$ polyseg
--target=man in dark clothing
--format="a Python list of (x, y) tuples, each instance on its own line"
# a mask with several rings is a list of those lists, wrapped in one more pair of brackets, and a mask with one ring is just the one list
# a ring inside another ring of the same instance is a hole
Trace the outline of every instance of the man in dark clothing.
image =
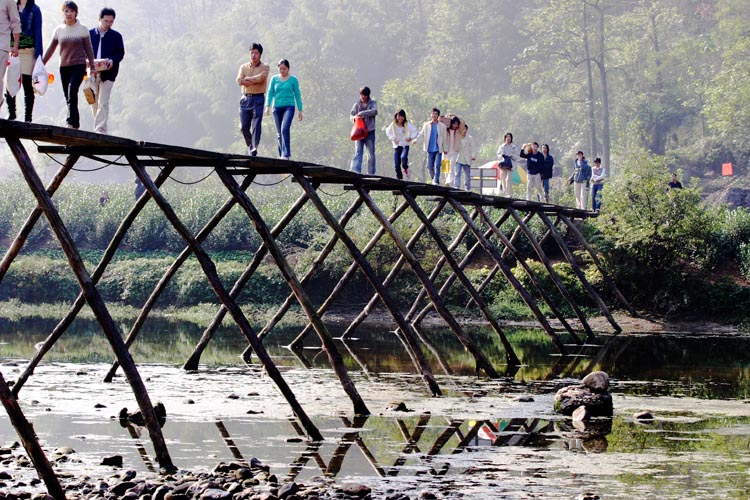
[(101, 10), (99, 17), (99, 26), (89, 31), (95, 59), (91, 64), (98, 72), (96, 79), (95, 100), (91, 105), (94, 118), (94, 128), (95, 132), (106, 134), (109, 111), (110, 95), (119, 70), (119, 65), (125, 53), (123, 40), (121, 34), (111, 28), (116, 16), (114, 9), (106, 7)]
[(677, 176), (674, 172), (671, 175), (671, 180), (668, 184), (670, 189), (680, 189), (683, 187), (680, 181), (677, 180)]
[(526, 200), (532, 200), (533, 192), (537, 192), (537, 201), (545, 199), (541, 177), (541, 171), (545, 161), (544, 156), (539, 150), (539, 145), (536, 141), (531, 144), (524, 144), (521, 149), (520, 157), (527, 159), (527, 187)]

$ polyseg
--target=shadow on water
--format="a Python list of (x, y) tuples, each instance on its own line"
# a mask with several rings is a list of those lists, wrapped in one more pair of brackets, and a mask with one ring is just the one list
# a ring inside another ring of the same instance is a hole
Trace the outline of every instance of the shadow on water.
[[(597, 345), (571, 346), (571, 356), (556, 356), (543, 331), (518, 329), (507, 332), (524, 365), (510, 370), (506, 378), (491, 381), (474, 379), (473, 359), (446, 329), (432, 328), (429, 338), (450, 361), (456, 376), (442, 383), (448, 395), (442, 402), (445, 411), (425, 410), (400, 414), (388, 411), (368, 417), (353, 417), (324, 410), (330, 400), (321, 393), (314, 419), (326, 438), (324, 442), (308, 442), (296, 421), (265, 411), (252, 390), (233, 404), (246, 405), (221, 416), (179, 410), (186, 398), (210, 391), (243, 390), (258, 383), (260, 369), (245, 367), (240, 356), (246, 345), (234, 328), (223, 327), (201, 359), (205, 366), (193, 380), (202, 382), (188, 395), (188, 381), (168, 382), (161, 388), (176, 399), (166, 407), (178, 409), (163, 429), (175, 462), (186, 468), (210, 468), (219, 460), (249, 461), (254, 456), (271, 465), (278, 477), (300, 481), (321, 475), (371, 483), (376, 490), (436, 488), (445, 497), (503, 495), (507, 498), (571, 498), (587, 488), (611, 498), (633, 498), (658, 492), (661, 498), (684, 498), (686, 484), (692, 498), (745, 498), (750, 484), (745, 468), (750, 456), (750, 419), (746, 401), (750, 383), (750, 337), (699, 337), (686, 334), (601, 336)], [(134, 425), (119, 426), (114, 416), (119, 408), (84, 411), (66, 403), (59, 381), (78, 365), (84, 377), (97, 378), (111, 360), (110, 349), (94, 322), (78, 319), (49, 354), (33, 378), (53, 376), (52, 388), (39, 381), (29, 389), (34, 400), (21, 399), (43, 442), (50, 446), (72, 446), (84, 463), (98, 464), (104, 454), (123, 454), (127, 467), (152, 472), (155, 462), (147, 432)], [(419, 385), (408, 355), (394, 333), (372, 328), (358, 330), (359, 338), (339, 343), (349, 369), (362, 380), (398, 393)], [(179, 367), (189, 356), (203, 329), (190, 323), (152, 319), (131, 351), (138, 365), (162, 366), (148, 378), (152, 384), (171, 377), (184, 378)], [(584, 423), (562, 418), (551, 411), (553, 392), (596, 369), (609, 372), (616, 403), (616, 417)], [(325, 357), (312, 334), (301, 351), (294, 353), (285, 347), (301, 328), (276, 329), (265, 343), (273, 357), (292, 379), (320, 378), (322, 393), (336, 386)], [(39, 321), (26, 323), (0, 322), (0, 356), (5, 374), (21, 367), (55, 324)], [(503, 348), (492, 332), (471, 326), (468, 330), (496, 366), (505, 368)], [(658, 418), (644, 424), (632, 418), (633, 410), (651, 409)], [(4, 414), (0, 418), (0, 440), (16, 440)], [(90, 410), (93, 398), (80, 404)], [(410, 403), (419, 409), (420, 399)], [(438, 362), (427, 354), (433, 367)], [(221, 405), (211, 409), (222, 414)]]

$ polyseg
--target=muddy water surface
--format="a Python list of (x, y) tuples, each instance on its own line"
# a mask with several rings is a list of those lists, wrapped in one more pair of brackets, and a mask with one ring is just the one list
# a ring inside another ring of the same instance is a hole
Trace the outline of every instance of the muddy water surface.
[[(303, 481), (322, 475), (371, 485), (378, 499), (391, 490), (406, 490), (415, 496), (426, 489), (443, 498), (571, 498), (589, 492), (604, 498), (750, 498), (750, 338), (728, 332), (713, 336), (704, 331), (663, 331), (647, 334), (603, 335), (592, 345), (571, 348), (572, 356), (556, 356), (543, 332), (518, 329), (510, 338), (525, 366), (516, 369), (503, 366), (503, 353), (492, 334), (478, 327), (473, 332), (505, 377), (498, 380), (476, 379), (472, 361), (447, 332), (436, 329), (430, 333), (455, 375), (444, 375), (435, 357), (429, 358), (445, 396), (431, 399), (395, 336), (382, 326), (356, 332), (360, 338), (339, 344), (357, 387), (373, 415), (368, 418), (352, 416), (351, 405), (312, 337), (297, 355), (282, 347), (299, 331), (292, 328), (269, 337), (266, 342), (298, 399), (327, 439), (321, 443), (307, 443), (283, 398), (257, 365), (245, 366), (238, 357), (244, 346), (231, 329), (223, 330), (205, 353), (200, 371), (187, 373), (180, 368), (201, 333), (198, 328), (176, 322), (155, 324), (132, 349), (153, 401), (163, 401), (169, 415), (163, 430), (174, 462), (181, 468), (210, 469), (219, 461), (261, 459), (278, 477)], [(122, 407), (136, 408), (126, 380), (120, 375), (111, 385), (102, 382), (111, 355), (94, 324), (79, 322), (57, 345), (20, 392), (20, 403), (48, 451), (67, 445), (77, 451), (72, 460), (55, 466), (62, 472), (107, 476), (113, 469), (98, 465), (104, 455), (121, 454), (125, 468), (152, 475), (157, 468), (145, 429), (121, 425), (116, 416)], [(599, 368), (611, 375), (615, 418), (577, 426), (552, 412), (554, 391)], [(0, 334), (0, 369), (7, 380), (14, 380), (52, 326), (45, 324), (7, 324)], [(4, 412), (0, 413), (0, 444), (18, 439)], [(650, 410), (656, 418), (652, 423), (638, 423), (631, 416), (640, 410)], [(387, 408), (392, 401), (403, 401), (410, 412), (397, 412)]]

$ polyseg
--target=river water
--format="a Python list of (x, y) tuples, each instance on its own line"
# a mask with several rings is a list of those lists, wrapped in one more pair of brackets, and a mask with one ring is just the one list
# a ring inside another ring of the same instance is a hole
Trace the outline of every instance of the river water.
[[(239, 357), (245, 343), (233, 328), (223, 328), (203, 356), (201, 370), (189, 373), (181, 369), (202, 331), (181, 321), (153, 320), (131, 350), (153, 401), (163, 401), (168, 415), (163, 431), (174, 463), (183, 469), (210, 469), (220, 461), (260, 459), (280, 478), (305, 482), (323, 474), (342, 483), (357, 482), (373, 486), (373, 498), (382, 498), (392, 490), (405, 490), (415, 496), (426, 489), (441, 498), (574, 498), (587, 493), (615, 499), (750, 498), (750, 336), (678, 331), (644, 334), (599, 335), (595, 343), (571, 347), (572, 356), (556, 355), (544, 333), (531, 329), (508, 330), (523, 366), (508, 370), (498, 340), (481, 325), (468, 329), (504, 376), (495, 380), (474, 377), (472, 360), (448, 332), (436, 327), (426, 330), (455, 373), (446, 376), (433, 357), (429, 358), (445, 396), (431, 398), (396, 337), (380, 324), (356, 331), (358, 338), (338, 343), (354, 381), (372, 416), (353, 417), (350, 403), (312, 335), (303, 351), (294, 353), (283, 347), (300, 329), (290, 327), (273, 333), (265, 342), (291, 388), (326, 440), (319, 444), (306, 441), (285, 400), (257, 364), (246, 366)], [(20, 391), (19, 402), (48, 452), (66, 446), (76, 450), (72, 460), (55, 465), (60, 472), (107, 476), (113, 470), (98, 464), (105, 455), (122, 454), (125, 468), (147, 475), (157, 471), (151, 444), (143, 428), (121, 425), (117, 417), (121, 408), (136, 409), (126, 378), (119, 376), (111, 383), (101, 382), (110, 365), (111, 350), (94, 323), (78, 319)], [(552, 411), (555, 390), (574, 383), (594, 369), (610, 374), (615, 417), (576, 425)], [(7, 380), (14, 381), (54, 323), (0, 321), (0, 369)], [(18, 439), (4, 412), (0, 416), (0, 445)], [(632, 414), (647, 409), (656, 417), (652, 423), (639, 423)], [(405, 403), (408, 413), (388, 409), (393, 401)]]

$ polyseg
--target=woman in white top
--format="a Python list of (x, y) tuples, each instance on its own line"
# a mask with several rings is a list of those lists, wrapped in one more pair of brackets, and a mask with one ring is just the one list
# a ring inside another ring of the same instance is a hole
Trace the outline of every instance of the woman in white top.
[(410, 145), (418, 135), (416, 127), (407, 120), (405, 111), (401, 108), (394, 116), (393, 122), (387, 127), (386, 132), (388, 139), (392, 142), (394, 150), (394, 167), (397, 179), (402, 179), (404, 174), (408, 177), (409, 173), (408, 168), (408, 158)]
[(504, 137), (504, 141), (499, 147), (497, 151), (500, 169), (500, 184), (503, 195), (507, 197), (512, 197), (513, 192), (512, 185), (512, 170), (515, 163), (520, 159), (518, 146), (513, 141), (513, 133), (507, 132)]

